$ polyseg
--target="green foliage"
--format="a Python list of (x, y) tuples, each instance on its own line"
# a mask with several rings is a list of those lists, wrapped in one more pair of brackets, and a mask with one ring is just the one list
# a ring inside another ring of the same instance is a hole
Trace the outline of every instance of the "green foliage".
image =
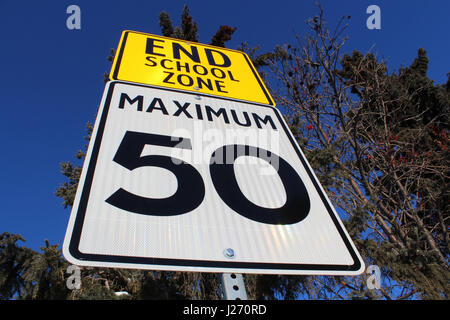
[[(63, 205), (65, 209), (69, 206), (72, 206), (75, 196), (82, 169), (82, 166), (78, 165), (74, 165), (70, 162), (61, 162), (60, 167), (61, 173), (69, 180), (65, 182), (56, 190), (55, 195), (63, 199)], [(86, 126), (86, 131), (87, 135), (84, 139), (86, 140), (87, 144), (84, 145), (84, 149), (77, 152), (76, 157), (79, 160), (83, 160), (86, 154), (87, 148), (93, 128), (92, 124), (88, 122)]]
[(25, 281), (22, 276), (27, 267), (30, 263), (34, 253), (31, 249), (26, 248), (19, 246), (17, 242), (22, 241), (22, 242), (26, 241), (19, 235), (10, 234), (5, 232), (0, 235), (0, 299), (10, 299), (17, 295), (19, 297), (23, 296), (23, 288)]
[(65, 182), (56, 190), (55, 195), (63, 199), (63, 205), (65, 209), (69, 206), (72, 206), (75, 196), (78, 185), (78, 183), (81, 173), (81, 166), (74, 166), (69, 162), (63, 162), (60, 164), (61, 168), (61, 173), (68, 178), (68, 182)]
[(45, 247), (41, 248), (41, 253), (36, 252), (28, 248), (24, 247), (18, 245), (17, 241), (25, 241), (20, 235), (10, 234), (5, 232), (0, 235), (0, 299), (66, 299), (70, 293), (65, 284), (64, 275), (68, 265), (67, 261), (62, 256), (56, 245), (50, 245), (48, 241), (45, 241)]
[(26, 270), (23, 272), (22, 277), (25, 282), (24, 289), (23, 299), (58, 300), (66, 299), (70, 291), (67, 288), (64, 279), (64, 274), (67, 269), (68, 263), (63, 257), (57, 245), (50, 245), (46, 239), (45, 243), (45, 247), (41, 247), (42, 253), (35, 253), (27, 266)]
[[(424, 49), (419, 49), (417, 57), (409, 67), (401, 68), (397, 74), (388, 75), (385, 66), (380, 68), (372, 54), (365, 57), (354, 51), (352, 57), (344, 56), (342, 63), (343, 67), (342, 76), (362, 100), (364, 113), (358, 115), (357, 120), (366, 131), (355, 132), (355, 136), (364, 144), (368, 145), (367, 161), (365, 163), (379, 172), (378, 176), (373, 180), (374, 190), (379, 194), (378, 201), (389, 207), (401, 202), (406, 204), (401, 207), (396, 206), (397, 215), (403, 215), (401, 224), (404, 234), (415, 250), (431, 251), (423, 257), (431, 265), (439, 260), (442, 267), (448, 262), (449, 248), (448, 227), (450, 194), (448, 186), (450, 174), (450, 146), (448, 138), (449, 129), (450, 96), (444, 86), (437, 86), (427, 77), (428, 59)], [(367, 66), (368, 74), (357, 72), (362, 64)], [(369, 76), (376, 68), (378, 78)], [(371, 137), (377, 137), (376, 145)], [(415, 262), (416, 257), (411, 254), (411, 259)]]

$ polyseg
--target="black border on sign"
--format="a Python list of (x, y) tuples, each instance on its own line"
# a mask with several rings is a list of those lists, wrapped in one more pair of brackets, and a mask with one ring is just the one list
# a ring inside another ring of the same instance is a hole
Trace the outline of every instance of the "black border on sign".
[[(126, 81), (134, 82), (129, 80), (123, 79), (119, 79), (118, 76), (119, 71), (121, 62), (123, 55), (126, 42), (128, 37), (128, 33), (132, 32), (138, 34), (156, 36), (154, 37), (164, 38), (173, 41), (173, 40), (182, 41), (178, 39), (174, 39), (162, 36), (148, 34), (140, 32), (132, 31), (124, 31), (123, 37), (122, 41), (120, 45), (119, 52), (112, 74), (112, 80)], [(262, 90), (270, 106), (276, 106), (270, 95), (263, 84), (258, 74), (250, 60), (248, 58), (246, 54), (237, 50), (227, 49), (227, 50), (236, 52), (240, 53), (244, 56), (245, 60), (249, 66)], [(249, 100), (245, 100), (229, 98), (232, 100), (242, 102), (253, 102)], [(204, 44), (194, 43), (198, 45), (215, 48), (214, 46)], [(205, 94), (208, 96), (215, 97), (217, 96)], [(255, 102), (259, 105), (266, 105), (266, 104), (262, 104)], [(147, 84), (143, 83), (144, 85), (154, 86)], [(217, 48), (223, 50), (225, 48)], [(171, 88), (169, 87), (163, 87), (166, 88)]]
[[(288, 263), (243, 262), (229, 261), (194, 260), (161, 258), (128, 256), (95, 254), (84, 253), (79, 250), (79, 246), (89, 197), (101, 143), (113, 93), (116, 84), (124, 84), (132, 86), (144, 87), (193, 95), (201, 95), (194, 93), (186, 92), (168, 88), (164, 88), (121, 81), (115, 81), (110, 83), (105, 101), (103, 107), (98, 110), (101, 114), (100, 119), (87, 169), (86, 177), (82, 186), (80, 199), (72, 232), (68, 248), (70, 253), (75, 259), (88, 262), (116, 263), (142, 265), (214, 268), (245, 269), (262, 269), (285, 270), (312, 271), (356, 271), (360, 269), (361, 263), (349, 240), (339, 222), (320, 187), (318, 182), (315, 178), (292, 136), (287, 126), (277, 110), (273, 107), (269, 106), (264, 107), (272, 109), (285, 132), (322, 200), (346, 247), (354, 262), (353, 265), (298, 264)], [(254, 105), (256, 104), (247, 102), (246, 104)], [(220, 97), (214, 97), (217, 99), (223, 99)]]

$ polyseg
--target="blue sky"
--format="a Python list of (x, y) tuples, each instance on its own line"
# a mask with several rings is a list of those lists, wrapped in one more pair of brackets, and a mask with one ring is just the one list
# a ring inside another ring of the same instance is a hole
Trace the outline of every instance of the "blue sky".
[[(306, 33), (305, 19), (318, 14), (313, 0), (277, 1), (193, 1), (81, 1), (20, 1), (0, 0), (0, 31), (2, 42), (0, 53), (0, 93), (1, 103), (0, 132), (2, 141), (0, 163), (0, 232), (20, 233), (27, 241), (26, 245), (37, 251), (47, 237), (51, 243), (62, 243), (70, 211), (61, 207), (62, 200), (53, 194), (65, 179), (60, 173), (59, 162), (75, 160), (74, 155), (84, 145), (85, 123), (94, 120), (104, 87), (102, 74), (109, 71), (111, 65), (106, 59), (110, 49), (117, 46), (123, 29), (159, 34), (158, 15), (161, 11), (167, 11), (177, 26), (180, 22), (180, 15), (184, 4), (188, 4), (192, 15), (199, 26), (200, 42), (208, 43), (220, 25), (227, 24), (238, 28), (227, 46), (234, 49), (242, 42), (246, 42), (252, 47), (261, 45), (261, 52), (270, 50), (276, 45), (294, 41), (296, 32), (300, 34)], [(436, 1), (324, 0), (325, 17), (331, 27), (344, 15), (351, 15), (350, 25), (347, 31), (349, 40), (343, 51), (350, 53), (354, 48), (366, 53), (373, 45), (372, 51), (387, 60), (391, 72), (402, 65), (410, 65), (420, 47), (426, 48), (430, 61), (429, 76), (438, 83), (446, 82), (446, 73), (450, 71), (450, 49), (448, 16), (450, 4), (447, 0)], [(81, 9), (81, 30), (67, 30), (66, 25), (66, 7), (76, 3)], [(381, 9), (381, 30), (367, 30), (366, 25), (366, 7), (376, 3)]]

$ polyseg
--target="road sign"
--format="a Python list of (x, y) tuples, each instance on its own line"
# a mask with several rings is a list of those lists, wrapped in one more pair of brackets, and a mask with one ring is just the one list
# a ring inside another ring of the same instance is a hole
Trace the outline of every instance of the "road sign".
[(197, 94), (117, 81), (113, 81), (106, 85), (85, 160), (63, 247), (63, 253), (70, 262), (78, 265), (165, 270), (252, 273), (354, 275), (363, 272), (364, 265), (345, 229), (279, 112), (274, 107), (234, 101)]
[(273, 100), (246, 53), (240, 51), (191, 42), (132, 31), (123, 31), (110, 74), (110, 80), (121, 80), (190, 91), (216, 96), (226, 97), (230, 99), (249, 101), (264, 104), (274, 105)]

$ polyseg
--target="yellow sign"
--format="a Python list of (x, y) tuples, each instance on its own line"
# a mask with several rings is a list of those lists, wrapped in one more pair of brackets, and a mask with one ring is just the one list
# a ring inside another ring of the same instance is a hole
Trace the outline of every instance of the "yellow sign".
[(110, 74), (110, 79), (128, 81), (201, 93), (274, 106), (273, 100), (246, 53), (238, 51), (176, 39), (132, 31), (123, 31)]

